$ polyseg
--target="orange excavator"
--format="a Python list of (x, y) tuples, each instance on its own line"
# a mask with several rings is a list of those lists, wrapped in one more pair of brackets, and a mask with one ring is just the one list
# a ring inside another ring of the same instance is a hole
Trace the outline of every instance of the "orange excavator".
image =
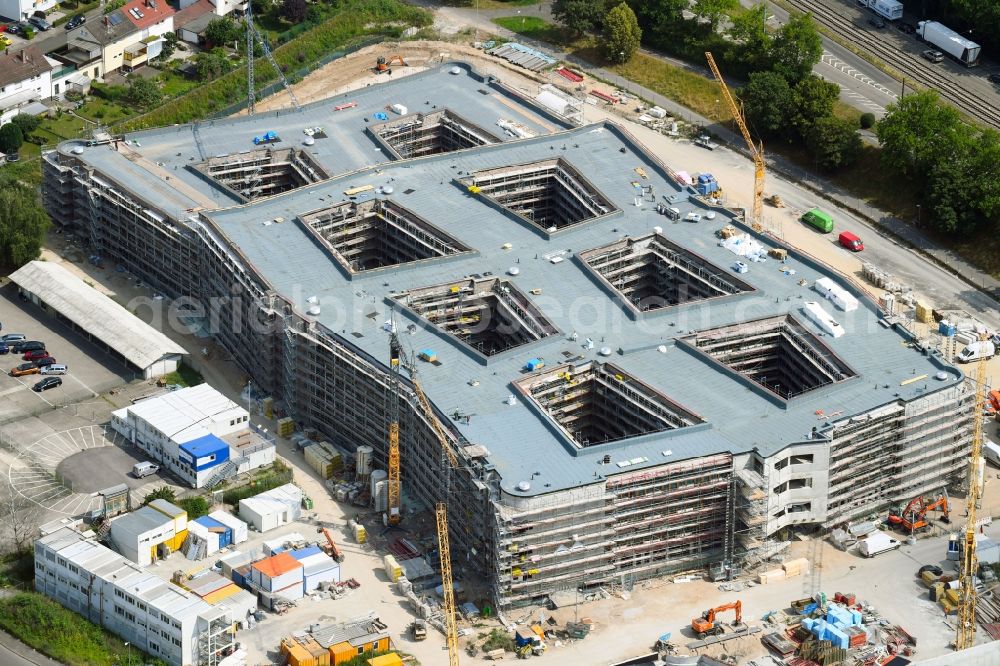
[(932, 502), (928, 502), (923, 496), (912, 499), (900, 513), (891, 512), (888, 517), (888, 522), (902, 530), (908, 532), (920, 530), (929, 526), (926, 515), (929, 511), (940, 510), (942, 514), (941, 520), (946, 523), (950, 522), (949, 513), (949, 506), (947, 497), (943, 496)]
[(381, 56), (377, 57), (376, 65), (373, 69), (375, 74), (390, 73), (391, 75), (391, 66), (396, 63), (407, 68), (408, 64), (401, 55), (395, 54), (388, 58)]
[(710, 609), (704, 612), (701, 617), (692, 619), (691, 624), (691, 628), (697, 635), (700, 640), (709, 635), (719, 635), (723, 633), (725, 628), (720, 624), (716, 623), (716, 614), (733, 609), (735, 612), (735, 621), (734, 628), (742, 624), (742, 606), (741, 601), (737, 601), (721, 605)]

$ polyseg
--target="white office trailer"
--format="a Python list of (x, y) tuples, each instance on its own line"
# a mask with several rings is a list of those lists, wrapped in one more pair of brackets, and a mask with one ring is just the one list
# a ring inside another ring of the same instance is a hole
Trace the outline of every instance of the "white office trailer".
[(303, 569), (303, 585), (304, 593), (308, 594), (318, 589), (322, 584), (332, 582), (341, 582), (341, 576), (340, 565), (324, 552), (317, 552), (302, 558), (297, 558)]
[(232, 530), (232, 544), (238, 544), (248, 541), (248, 527), (247, 523), (230, 513), (221, 510), (217, 510), (208, 514), (209, 517), (219, 522), (228, 527)]
[(239, 517), (260, 532), (266, 532), (296, 520), (301, 516), (302, 491), (292, 484), (287, 484), (250, 498), (239, 500)]
[(211, 487), (234, 475), (272, 463), (275, 458), (274, 440), (263, 432), (251, 427), (247, 410), (207, 384), (181, 389), (143, 400), (113, 412), (111, 426), (162, 465), (196, 488)]
[(174, 666), (200, 666), (218, 663), (235, 648), (234, 622), (244, 622), (244, 604), (237, 611), (224, 602), (212, 605), (190, 592), (151, 573), (71, 527), (59, 527), (35, 541), (35, 590), (126, 640), (135, 648)]
[(110, 536), (118, 551), (130, 560), (142, 566), (147, 566), (155, 560), (166, 556), (183, 541), (185, 534), (181, 534), (177, 531), (174, 518), (161, 512), (150, 506), (145, 506), (112, 520)]

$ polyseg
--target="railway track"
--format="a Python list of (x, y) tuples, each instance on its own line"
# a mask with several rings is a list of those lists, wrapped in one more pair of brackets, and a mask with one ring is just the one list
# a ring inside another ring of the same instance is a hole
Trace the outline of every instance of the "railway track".
[(1000, 129), (1000, 106), (994, 100), (960, 86), (956, 80), (941, 72), (939, 68), (925, 62), (920, 55), (903, 51), (881, 39), (880, 33), (874, 33), (855, 25), (856, 14), (848, 13), (850, 9), (826, 3), (818, 3), (814, 0), (785, 0), (790, 5), (802, 13), (811, 12), (817, 22), (868, 51), (913, 81), (938, 92), (942, 98), (969, 116), (996, 129)]

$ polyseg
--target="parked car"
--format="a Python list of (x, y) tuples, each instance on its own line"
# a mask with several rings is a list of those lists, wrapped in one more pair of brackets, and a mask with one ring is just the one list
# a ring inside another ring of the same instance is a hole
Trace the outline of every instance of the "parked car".
[(41, 370), (32, 363), (24, 363), (12, 369), (9, 374), (10, 376), (15, 377), (34, 374), (38, 374)]
[(882, 18), (878, 17), (871, 17), (868, 21), (869, 24), (875, 28), (880, 30), (886, 28), (886, 22)]
[(854, 252), (859, 252), (864, 250), (864, 244), (858, 236), (848, 231), (845, 231), (839, 234), (839, 244), (845, 248)]
[(75, 15), (69, 19), (65, 25), (65, 30), (70, 30), (80, 26), (84, 24), (87, 18), (83, 15)]
[(20, 36), (24, 36), (25, 33), (24, 28), (20, 23), (16, 22), (8, 25), (6, 31), (7, 33)]
[(62, 384), (62, 379), (58, 377), (46, 377), (35, 384), (32, 388), (33, 391), (40, 392), (63, 385)]
[(133, 474), (135, 477), (140, 479), (150, 475), (156, 474), (159, 470), (159, 466), (153, 463), (147, 461), (136, 463), (133, 467)]
[(992, 73), (987, 76), (988, 81), (996, 85), (1000, 85), (1000, 73)]
[(4, 34), (0, 34), (0, 48), (4, 48), (9, 46), (12, 44), (12, 40), (8, 36)]
[(40, 367), (40, 374), (45, 375), (64, 375), (68, 373), (68, 366), (63, 364), (53, 363), (53, 364)]
[(44, 351), (45, 347), (44, 343), (39, 341), (34, 341), (22, 340), (11, 346), (11, 353), (23, 354), (30, 351)]
[(37, 367), (42, 368), (52, 365), (56, 363), (56, 359), (51, 356), (45, 355), (45, 356), (31, 360)]
[(33, 16), (28, 19), (29, 23), (35, 27), (40, 31), (47, 31), (51, 29), (53, 25), (43, 18), (40, 18), (36, 16)]
[(6, 343), (0, 342), (0, 355), (5, 355), (9, 353), (9, 348)]
[(12, 345), (17, 342), (21, 341), (26, 340), (26, 335), (18, 333), (11, 333), (0, 336), (0, 341), (1, 341), (9, 345)]
[(944, 58), (944, 54), (939, 51), (931, 49), (921, 51), (921, 56), (927, 60), (933, 63), (938, 63), (942, 62)]
[(22, 357), (23, 361), (34, 361), (48, 356), (48, 352), (44, 349), (33, 349), (25, 351)]

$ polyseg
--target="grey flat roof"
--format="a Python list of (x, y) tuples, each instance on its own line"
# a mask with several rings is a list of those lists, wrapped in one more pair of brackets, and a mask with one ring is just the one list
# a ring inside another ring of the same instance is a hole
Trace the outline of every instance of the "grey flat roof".
[[(652, 186), (655, 198), (678, 194), (681, 213), (707, 210), (667, 172), (671, 154), (652, 155), (615, 124), (604, 123), (513, 142), (369, 167), (355, 153), (369, 141), (368, 165), (378, 159), (358, 117), (344, 116), (342, 152), (320, 156), (330, 173), (351, 173), (246, 205), (202, 212), (274, 288), (305, 313), (311, 295), (320, 299), (319, 323), (357, 349), (384, 363), (388, 357), (388, 335), (381, 327), (390, 315), (389, 294), (407, 289), (447, 283), (487, 272), (507, 278), (532, 299), (561, 333), (490, 357), (484, 365), (453, 339), (423, 325), (400, 338), (413, 350), (434, 349), (441, 365), (418, 362), (423, 387), (441, 413), (470, 415), (469, 421), (447, 421), (470, 442), (484, 446), (501, 477), (503, 490), (516, 495), (535, 495), (592, 483), (598, 478), (715, 453), (757, 450), (770, 456), (828, 423), (822, 414), (849, 416), (956, 384), (963, 378), (959, 370), (910, 348), (906, 332), (881, 325), (878, 306), (831, 270), (791, 249), (787, 262), (750, 263), (749, 272), (740, 276), (754, 291), (670, 308), (633, 320), (580, 264), (575, 253), (661, 228), (665, 237), (727, 271), (739, 257), (720, 246), (715, 234), (733, 216), (720, 208), (714, 221), (673, 222), (655, 213), (650, 202), (635, 207), (633, 181)], [(505, 404), (528, 359), (543, 358), (549, 371), (568, 356), (609, 361), (704, 419), (706, 423), (579, 449), (528, 401)], [(845, 329), (843, 338), (820, 337), (858, 376), (804, 394), (784, 402), (674, 342), (690, 332), (792, 312), (814, 335), (821, 332), (799, 311), (806, 301), (818, 301)], [(364, 185), (393, 187), (391, 199), (476, 250), (471, 253), (356, 274), (350, 280), (293, 218), (346, 199), (343, 190)], [(558, 158), (568, 161), (621, 211), (547, 235), (471, 193), (455, 181), (473, 171)], [(475, 77), (448, 75), (451, 65), (341, 97), (364, 101), (365, 113), (397, 99), (405, 103), (431, 95), (471, 121), (490, 128), (498, 116), (518, 117), (508, 96), (479, 94)], [(265, 123), (270, 114), (203, 127), (201, 133), (213, 152), (278, 125)], [(862, 299), (857, 311), (842, 313), (809, 288), (816, 279), (827, 275)], [(144, 148), (164, 155), (189, 144), (190, 129), (181, 127), (140, 135)], [(420, 322), (397, 310), (397, 328)], [(171, 135), (178, 137), (175, 149), (156, 143)], [(554, 265), (545, 257), (562, 252), (565, 260)], [(517, 483), (531, 480), (530, 491), (516, 491)], [(614, 351), (607, 359), (597, 354), (606, 345)], [(769, 248), (781, 242), (757, 236)], [(587, 337), (594, 339), (593, 350), (583, 347)], [(929, 378), (900, 384), (920, 374)], [(292, 121), (279, 114), (274, 123)], [(613, 464), (599, 464), (606, 454)], [(281, 216), (285, 222), (264, 224)]]
[[(387, 113), (390, 119), (400, 117), (386, 108), (393, 104), (403, 104), (410, 114), (448, 107), (455, 109), (470, 122), (480, 126), (501, 138), (510, 139), (496, 123), (501, 118), (516, 121), (537, 134), (549, 133), (567, 127), (537, 111), (517, 102), (514, 93), (486, 82), (466, 64), (452, 62), (439, 67), (392, 80), (387, 77), (386, 84), (367, 87), (303, 106), (300, 111), (285, 110), (232, 117), (200, 123), (198, 133), (202, 149), (200, 154), (193, 125), (180, 125), (128, 133), (127, 137), (137, 152), (175, 178), (211, 197), (219, 208), (240, 203), (185, 167), (211, 157), (256, 149), (252, 139), (269, 131), (275, 131), (281, 140), (270, 147), (306, 149), (333, 176), (387, 162), (390, 158), (365, 131), (367, 125), (379, 122), (372, 117), (376, 112)], [(88, 147), (82, 141), (68, 141), (59, 146), (64, 153), (77, 146), (84, 151), (79, 157), (126, 187), (156, 187), (154, 205), (176, 219), (183, 220), (198, 203), (173, 189), (159, 177), (104, 145)], [(324, 128), (328, 136), (307, 147), (303, 130), (318, 126)], [(334, 107), (354, 102), (356, 106), (338, 111)], [(451, 73), (457, 66), (459, 74)]]

